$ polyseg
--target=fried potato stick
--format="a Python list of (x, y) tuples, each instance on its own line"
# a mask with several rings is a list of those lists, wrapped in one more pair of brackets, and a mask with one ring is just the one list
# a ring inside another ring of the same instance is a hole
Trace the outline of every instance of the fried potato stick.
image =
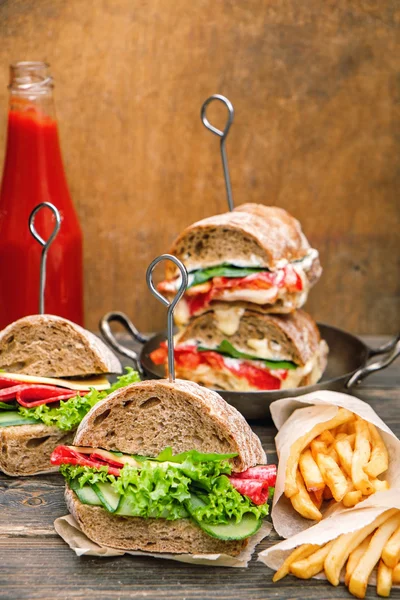
[(355, 445), (352, 461), (352, 469), (351, 478), (354, 484), (355, 488), (361, 490), (363, 494), (367, 496), (373, 493), (374, 489), (367, 475), (364, 470), (364, 467), (368, 464), (371, 453), (371, 448), (369, 438), (369, 430), (366, 422), (358, 419), (355, 423), (356, 434)]
[(317, 454), (317, 463), (325, 483), (330, 489), (334, 498), (337, 502), (341, 501), (347, 492), (348, 488), (348, 482), (345, 476), (339, 466), (331, 456), (322, 454)]
[(335, 417), (327, 421), (316, 424), (310, 431), (296, 440), (291, 446), (288, 460), (286, 466), (285, 489), (284, 493), (289, 498), (298, 492), (298, 488), (296, 482), (296, 474), (300, 456), (302, 451), (308, 446), (313, 439), (327, 429), (332, 429), (342, 424), (350, 421), (354, 419), (354, 414), (350, 411), (343, 408), (339, 408)]
[(352, 507), (359, 503), (362, 499), (362, 492), (359, 490), (354, 490), (347, 492), (343, 498), (342, 502), (345, 507)]
[(308, 579), (321, 572), (324, 566), (324, 561), (332, 546), (333, 541), (330, 541), (313, 554), (304, 559), (292, 563), (289, 569), (292, 574), (299, 578)]
[(383, 549), (387, 541), (394, 532), (400, 526), (400, 512), (396, 510), (396, 513), (379, 526), (375, 532), (366, 551), (355, 568), (349, 582), (349, 592), (359, 598), (364, 598), (366, 593), (369, 577), (372, 571), (379, 560)]
[(372, 537), (372, 533), (364, 539), (363, 542), (352, 551), (349, 556), (346, 564), (345, 585), (347, 586), (351, 576), (361, 557), (367, 549), (370, 541)]
[(400, 559), (400, 526), (393, 534), (388, 541), (385, 546), (382, 552), (382, 558), (385, 563), (389, 568), (394, 569), (399, 561)]
[(290, 565), (294, 562), (308, 557), (321, 547), (315, 544), (304, 544), (294, 550), (285, 560), (281, 566), (275, 574), (273, 578), (273, 582), (277, 582), (288, 574)]
[(368, 426), (370, 434), (372, 447), (370, 460), (364, 468), (364, 470), (369, 477), (375, 478), (388, 469), (389, 462), (388, 451), (377, 429), (372, 423), (368, 423)]
[(341, 439), (336, 442), (335, 447), (339, 457), (339, 461), (341, 466), (347, 475), (351, 478), (352, 474), (352, 467), (353, 451), (350, 444), (350, 442), (347, 438), (345, 439)]
[(322, 514), (315, 505), (312, 500), (304, 484), (300, 471), (298, 470), (296, 474), (296, 483), (298, 492), (290, 498), (293, 507), (299, 514), (308, 519), (319, 521), (322, 519)]
[(334, 586), (338, 585), (341, 570), (350, 554), (354, 550), (362, 543), (364, 539), (378, 527), (397, 514), (397, 509), (390, 509), (380, 515), (371, 523), (358, 530), (339, 536), (334, 542), (331, 552), (327, 555), (324, 567), (327, 578)]
[(379, 562), (377, 576), (377, 595), (384, 597), (389, 597), (391, 592), (392, 584), (392, 576), (393, 572), (391, 568), (389, 568), (381, 559)]
[(300, 454), (299, 465), (300, 471), (303, 477), (304, 482), (308, 491), (313, 492), (321, 490), (325, 487), (325, 483), (322, 476), (317, 464), (314, 459), (310, 450), (308, 449)]

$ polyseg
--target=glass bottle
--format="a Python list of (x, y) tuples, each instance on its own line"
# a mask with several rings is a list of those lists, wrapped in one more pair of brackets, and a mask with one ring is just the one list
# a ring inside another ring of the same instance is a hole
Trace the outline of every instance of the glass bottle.
[[(60, 230), (48, 253), (47, 262), (45, 301), (45, 313), (62, 316), (83, 325), (82, 231), (69, 192), (63, 166), (53, 99), (53, 81), (49, 73), (49, 66), (42, 62), (19, 62), (10, 66), (10, 100), (8, 118), (7, 144), (0, 197), (0, 329), (18, 318), (38, 312), (39, 277), (41, 246), (30, 234), (28, 223), (30, 213), (39, 203), (47, 201), (52, 203), (59, 209), (61, 217)], [(54, 228), (54, 216), (50, 210), (44, 209), (37, 214), (35, 225), (40, 235), (47, 240)]]

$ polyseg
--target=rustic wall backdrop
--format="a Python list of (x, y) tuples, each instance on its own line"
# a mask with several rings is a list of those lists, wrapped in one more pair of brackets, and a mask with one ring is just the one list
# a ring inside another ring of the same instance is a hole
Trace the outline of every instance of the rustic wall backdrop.
[[(112, 308), (127, 311), (142, 330), (156, 330), (164, 325), (164, 311), (145, 289), (145, 269), (152, 258), (168, 249), (175, 235), (190, 222), (227, 209), (217, 139), (204, 129), (199, 118), (200, 105), (212, 92), (227, 95), (236, 107), (236, 119), (227, 142), (235, 204), (249, 201), (282, 206), (299, 218), (311, 242), (320, 250), (324, 276), (311, 295), (306, 309), (318, 319), (359, 333), (396, 332), (400, 325), (399, 245), (400, 219), (400, 4), (398, 0), (185, 0), (0, 0), (0, 163), (3, 159), (6, 127), (8, 63), (18, 60), (46, 60), (51, 64), (56, 83), (56, 103), (66, 172), (85, 235), (85, 294), (87, 326), (95, 328), (100, 316)], [(222, 123), (223, 114), (213, 111), (209, 116)]]

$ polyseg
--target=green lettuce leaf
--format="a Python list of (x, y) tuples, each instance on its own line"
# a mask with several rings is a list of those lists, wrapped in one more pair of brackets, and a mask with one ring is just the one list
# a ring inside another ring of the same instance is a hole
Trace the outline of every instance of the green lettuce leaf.
[(116, 382), (107, 390), (99, 391), (92, 388), (86, 395), (82, 396), (77, 395), (66, 401), (60, 401), (59, 406), (55, 407), (45, 404), (31, 408), (18, 407), (19, 414), (27, 418), (35, 419), (43, 423), (48, 426), (55, 426), (62, 430), (68, 431), (77, 427), (85, 416), (93, 406), (116, 390), (129, 384), (140, 381), (139, 374), (130, 367), (126, 367), (126, 373), (118, 378)]
[(192, 272), (189, 275), (189, 288), (206, 282), (215, 277), (242, 278), (259, 272), (268, 271), (267, 267), (238, 267), (227, 264), (224, 264), (204, 269), (200, 269)]
[(17, 403), (13, 401), (11, 402), (0, 402), (0, 410), (7, 410), (5, 411), (15, 410), (17, 407)]
[[(70, 484), (72, 488), (100, 482), (110, 483), (114, 490), (129, 503), (131, 516), (139, 516), (145, 518), (165, 518), (172, 520), (182, 518), (182, 510), (193, 492), (197, 494), (205, 504), (196, 510), (195, 519), (200, 523), (213, 525), (229, 523), (233, 518), (238, 524), (246, 513), (253, 513), (258, 519), (268, 515), (268, 504), (257, 506), (237, 491), (226, 476), (231, 473), (231, 466), (225, 457), (233, 455), (221, 455), (218, 461), (214, 455), (203, 455), (214, 457), (209, 460), (196, 460), (203, 454), (192, 451), (177, 456), (181, 462), (175, 462), (176, 457), (164, 462), (144, 458), (140, 469), (126, 464), (121, 471), (120, 477), (108, 476), (106, 466), (99, 469), (72, 465), (61, 465), (60, 471)], [(165, 455), (171, 458), (169, 448)]]
[(209, 351), (214, 351), (229, 357), (239, 359), (255, 360), (263, 362), (268, 369), (283, 369), (292, 370), (298, 367), (295, 363), (291, 361), (277, 360), (278, 361), (273, 360), (261, 359), (252, 355), (241, 352), (234, 348), (234, 347), (228, 340), (224, 340), (215, 348), (209, 348), (201, 346), (196, 349), (200, 352)]

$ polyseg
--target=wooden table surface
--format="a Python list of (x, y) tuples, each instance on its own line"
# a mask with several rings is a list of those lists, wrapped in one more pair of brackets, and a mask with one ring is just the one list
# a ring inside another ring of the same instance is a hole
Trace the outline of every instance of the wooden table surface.
[[(0, 531), (0, 598), (9, 600), (30, 599), (53, 599), (98, 600), (131, 598), (156, 599), (194, 599), (265, 600), (269, 598), (295, 599), (299, 598), (322, 599), (351, 598), (343, 584), (335, 588), (324, 582), (313, 580), (304, 582), (289, 576), (277, 584), (272, 584), (272, 572), (253, 557), (248, 569), (217, 568), (187, 565), (153, 558), (128, 556), (106, 559), (90, 557), (77, 557), (54, 531), (53, 523), (56, 518), (67, 513), (63, 497), (64, 483), (60, 475), (54, 474), (22, 479), (0, 475), (0, 504), (1, 508)], [(357, 390), (357, 395), (370, 403), (396, 434), (400, 436), (400, 379), (399, 360), (387, 370), (372, 376)], [(255, 432), (260, 436), (270, 462), (276, 462), (274, 439), (276, 431), (271, 423), (254, 425)], [(274, 532), (257, 547), (258, 552), (275, 543), (278, 537)], [(373, 337), (366, 340), (376, 346), (386, 338)], [(369, 588), (367, 598), (377, 598), (373, 588)], [(400, 598), (400, 590), (392, 590), (392, 598)]]

